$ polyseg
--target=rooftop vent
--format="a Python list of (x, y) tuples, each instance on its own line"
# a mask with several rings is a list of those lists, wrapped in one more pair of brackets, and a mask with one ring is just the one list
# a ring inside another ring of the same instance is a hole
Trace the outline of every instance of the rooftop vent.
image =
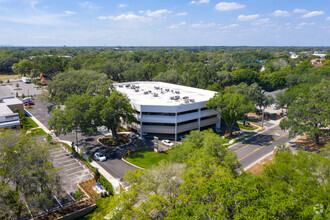
[(189, 97), (188, 96), (184, 96), (183, 99), (189, 99)]
[(158, 97), (158, 93), (154, 93), (153, 95), (154, 97)]
[(170, 100), (174, 100), (174, 98), (176, 97), (172, 96), (171, 95)]
[(170, 91), (168, 90), (170, 89), (165, 89), (166, 92)]
[(195, 102), (195, 100), (193, 99), (188, 100), (191, 102)]

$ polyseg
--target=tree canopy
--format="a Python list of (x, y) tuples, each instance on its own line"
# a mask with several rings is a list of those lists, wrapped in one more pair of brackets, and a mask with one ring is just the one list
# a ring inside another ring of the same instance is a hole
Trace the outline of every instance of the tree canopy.
[(25, 205), (28, 205), (31, 210), (41, 208), (42, 210), (46, 207), (50, 207), (53, 202), (53, 198), (61, 193), (61, 187), (57, 173), (51, 162), (50, 146), (44, 143), (37, 143), (34, 139), (23, 134), (17, 131), (6, 130), (0, 132), (0, 205), (0, 218), (9, 219), (20, 218)]

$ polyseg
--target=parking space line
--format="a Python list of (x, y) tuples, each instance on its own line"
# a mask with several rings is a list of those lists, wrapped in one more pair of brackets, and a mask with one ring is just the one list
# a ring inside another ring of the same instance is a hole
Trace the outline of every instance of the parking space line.
[(61, 152), (57, 153), (57, 152), (51, 155), (54, 157), (65, 155), (69, 155), (68, 154), (67, 152)]
[(71, 170), (79, 168), (81, 171), (85, 171), (86, 170), (82, 170), (81, 167), (77, 166), (79, 167), (76, 167), (68, 169), (62, 170), (65, 172), (67, 172)]
[(74, 202), (75, 200), (68, 191), (67, 193), (71, 198)]
[(80, 172), (82, 174), (80, 175), (86, 174), (86, 171), (85, 170), (81, 170), (79, 171), (78, 171), (67, 174), (67, 176), (79, 175)]
[(54, 196), (54, 197), (61, 207), (63, 207), (61, 203), (59, 201), (55, 195)]

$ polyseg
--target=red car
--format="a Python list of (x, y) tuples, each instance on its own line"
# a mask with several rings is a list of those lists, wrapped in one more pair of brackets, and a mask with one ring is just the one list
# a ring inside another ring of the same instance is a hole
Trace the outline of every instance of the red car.
[(30, 102), (26, 102), (25, 101), (24, 106), (30, 105), (34, 105), (34, 102), (32, 101), (28, 101)]

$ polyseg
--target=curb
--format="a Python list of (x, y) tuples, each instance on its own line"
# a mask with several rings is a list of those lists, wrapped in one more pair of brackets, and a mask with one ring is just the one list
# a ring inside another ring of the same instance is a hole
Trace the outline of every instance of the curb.
[(122, 157), (122, 159), (121, 160), (132, 166), (142, 170), (146, 170), (146, 169), (139, 167), (129, 162)]

